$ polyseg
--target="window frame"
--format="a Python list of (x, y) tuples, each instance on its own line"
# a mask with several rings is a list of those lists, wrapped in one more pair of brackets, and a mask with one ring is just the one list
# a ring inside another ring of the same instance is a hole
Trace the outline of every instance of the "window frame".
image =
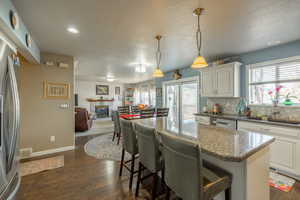
[[(300, 60), (300, 56), (292, 56), (294, 57), (289, 57), (281, 59), (276, 59), (258, 63), (246, 65), (245, 82), (246, 90), (245, 95), (249, 105), (256, 106), (262, 106), (273, 107), (273, 105), (271, 104), (251, 104), (250, 101), (250, 69), (253, 68), (261, 67), (265, 66), (276, 65), (280, 63), (287, 62), (292, 62), (298, 60)], [(278, 107), (300, 107), (300, 106), (299, 102), (298, 104), (289, 106), (278, 104)], [(283, 81), (268, 81), (270, 82), (263, 82), (264, 84), (271, 83), (272, 83), (278, 84)], [(285, 82), (297, 82), (299, 81), (292, 80), (290, 81), (284, 81)], [(300, 82), (300, 79), (299, 80)]]

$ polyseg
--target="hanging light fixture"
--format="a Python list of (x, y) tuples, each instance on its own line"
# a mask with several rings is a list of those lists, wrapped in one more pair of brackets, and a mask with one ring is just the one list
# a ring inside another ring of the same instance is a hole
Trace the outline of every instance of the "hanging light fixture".
[(198, 20), (198, 26), (196, 34), (196, 40), (197, 44), (198, 56), (194, 61), (191, 67), (194, 68), (203, 68), (208, 66), (208, 65), (204, 57), (202, 56), (201, 55), (202, 37), (200, 26), (200, 16), (202, 13), (204, 9), (202, 8), (198, 8), (193, 11), (194, 15), (197, 16)]
[(158, 35), (154, 38), (156, 39), (158, 43), (156, 55), (156, 61), (157, 66), (153, 74), (153, 77), (158, 78), (165, 76), (163, 75), (165, 74), (161, 71), (160, 67), (161, 57), (160, 45), (160, 41), (162, 37), (161, 35)]

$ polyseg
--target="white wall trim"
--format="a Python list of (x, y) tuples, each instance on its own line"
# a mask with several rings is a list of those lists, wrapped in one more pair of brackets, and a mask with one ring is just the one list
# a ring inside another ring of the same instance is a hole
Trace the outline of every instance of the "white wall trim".
[[(74, 150), (75, 148), (75, 146), (65, 146), (67, 147), (62, 147), (54, 149), (45, 150), (45, 151), (34, 152), (28, 157), (25, 158), (29, 158), (41, 156), (51, 154), (62, 152), (67, 151)], [(21, 159), (23, 159), (22, 157)]]

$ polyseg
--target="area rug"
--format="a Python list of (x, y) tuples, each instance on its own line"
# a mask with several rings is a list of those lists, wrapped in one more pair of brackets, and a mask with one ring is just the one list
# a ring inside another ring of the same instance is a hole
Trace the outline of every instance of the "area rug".
[(111, 118), (106, 118), (104, 119), (98, 119), (93, 121), (93, 124), (90, 130), (83, 132), (76, 132), (76, 137), (79, 137), (93, 135), (100, 135), (109, 133), (113, 133), (114, 131), (113, 120), (112, 122)]
[(282, 191), (287, 192), (291, 191), (295, 182), (295, 180), (291, 178), (281, 175), (271, 171), (270, 174), (269, 185)]
[[(92, 139), (86, 143), (84, 148), (86, 153), (90, 156), (92, 156), (98, 159), (105, 159), (109, 160), (120, 161), (121, 160), (122, 146), (121, 144), (117, 145), (116, 140), (113, 142), (112, 140), (113, 134), (105, 134)], [(129, 154), (125, 154), (125, 160), (131, 159)]]
[(64, 166), (64, 156), (62, 155), (63, 156), (59, 156), (48, 158), (21, 163), (21, 176), (24, 176), (37, 173), (44, 171), (55, 169), (59, 168)]

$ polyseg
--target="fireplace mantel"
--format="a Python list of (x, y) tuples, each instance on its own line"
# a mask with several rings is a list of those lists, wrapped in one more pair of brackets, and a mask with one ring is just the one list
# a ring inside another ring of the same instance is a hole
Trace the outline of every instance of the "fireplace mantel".
[(115, 100), (113, 99), (97, 99), (87, 98), (86, 100), (89, 102), (112, 102)]

